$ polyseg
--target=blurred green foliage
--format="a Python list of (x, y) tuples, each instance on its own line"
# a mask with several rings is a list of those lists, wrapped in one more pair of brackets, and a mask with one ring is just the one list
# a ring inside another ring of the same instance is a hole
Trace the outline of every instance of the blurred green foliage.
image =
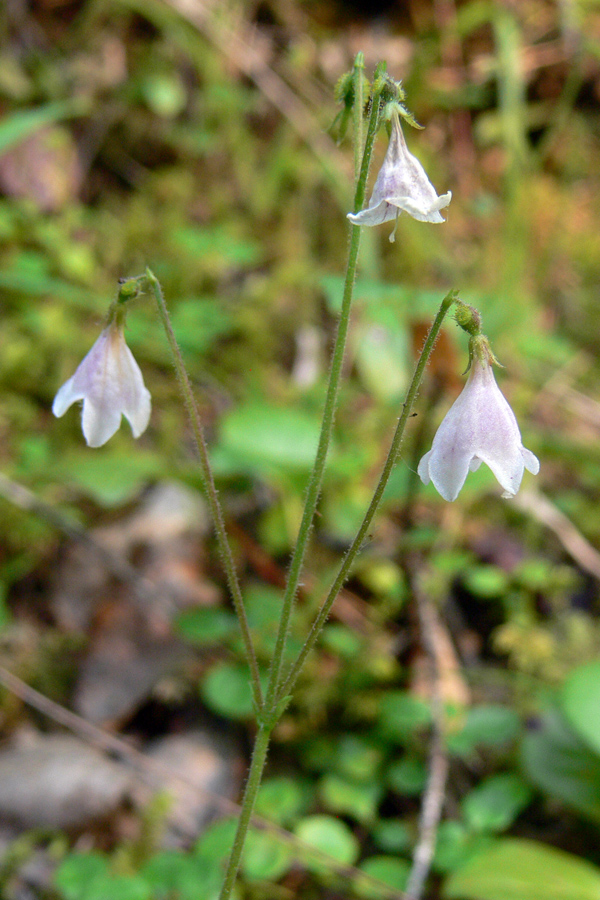
[[(423, 130), (407, 136), (437, 188), (455, 192), (446, 224), (436, 229), (403, 217), (393, 246), (384, 227), (365, 234), (341, 400), (315, 541), (288, 652), (297, 652), (329, 575), (367, 504), (427, 322), (450, 286), (482, 311), (486, 330), (505, 369), (498, 377), (517, 412), (526, 443), (543, 460), (538, 485), (591, 549), (600, 544), (600, 478), (598, 372), (600, 220), (599, 13), (595, 3), (414, 2), (387, 10), (384, 33), (341, 3), (246, 1), (206, 9), (197, 19), (166, 0), (42, 1), (0, 9), (0, 465), (4, 472), (79, 523), (111, 521), (151, 483), (174, 477), (200, 491), (191, 444), (163, 336), (147, 297), (138, 301), (128, 320), (128, 338), (154, 398), (151, 428), (135, 445), (125, 427), (102, 451), (85, 448), (74, 410), (58, 422), (50, 416), (51, 398), (95, 340), (120, 277), (138, 274), (149, 264), (160, 277), (209, 434), (221, 497), (281, 570), (294, 539), (317, 436), (331, 339), (341, 295), (353, 166), (349, 143), (336, 147), (325, 131), (336, 115), (332, 86), (351, 62), (350, 45), (361, 39), (371, 67), (384, 54)], [(238, 897), (315, 897), (325, 888), (367, 898), (404, 890), (418, 834), (419, 799), (426, 783), (433, 709), (418, 684), (418, 632), (406, 563), (418, 556), (429, 595), (444, 613), (462, 665), (467, 695), (447, 702), (445, 741), (452, 773), (433, 861), (431, 896), (477, 900), (600, 898), (597, 844), (600, 786), (598, 578), (542, 515), (499, 501), (488, 472), (474, 473), (452, 510), (413, 477), (419, 457), (461, 382), (467, 350), (451, 323), (438, 350), (398, 467), (387, 490), (383, 517), (365, 549), (350, 587), (359, 616), (342, 615), (328, 625), (279, 729), (256, 811), (302, 840), (306, 847), (266, 830), (252, 830), (244, 858)], [(147, 847), (136, 861), (116, 847), (82, 853), (59, 847), (53, 891), (64, 900), (214, 900), (233, 835), (232, 821), (213, 823), (187, 852)], [(63, 700), (64, 644), (43, 619), (37, 639), (23, 642), (13, 617), (12, 590), (49, 569), (61, 539), (51, 524), (0, 499), (0, 620), (4, 659)], [(206, 656), (197, 691), (207, 710), (247, 728), (253, 711), (235, 619), (225, 604), (185, 611), (173, 627)], [(249, 618), (263, 667), (273, 649), (280, 591), (253, 576), (246, 579)], [(0, 886), (11, 900), (13, 856), (0, 865)], [(355, 871), (342, 877), (310, 845)], [(248, 49), (256, 37), (261, 48), (259, 65)]]

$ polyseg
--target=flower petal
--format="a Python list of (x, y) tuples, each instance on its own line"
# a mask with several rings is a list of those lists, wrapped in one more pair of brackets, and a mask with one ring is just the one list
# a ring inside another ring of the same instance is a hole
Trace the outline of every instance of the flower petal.
[(431, 455), (432, 451), (430, 450), (422, 457), (419, 463), (418, 468), (418, 474), (421, 480), (425, 485), (429, 484), (430, 480), (429, 469), (429, 462)]
[(57, 417), (62, 417), (74, 402), (83, 399), (83, 394), (74, 388), (74, 376), (71, 376), (61, 387), (58, 391), (53, 401), (52, 410), (53, 414)]
[(121, 397), (122, 411), (130, 423), (134, 437), (138, 438), (147, 428), (151, 412), (151, 395), (144, 385), (142, 373), (130, 350), (124, 342), (121, 348), (121, 364), (123, 372), (127, 371), (127, 377), (123, 379), (123, 389)]
[(458, 442), (453, 445), (445, 445), (432, 448), (432, 455), (429, 462), (429, 474), (432, 482), (442, 497), (449, 502), (455, 500), (464, 484), (468, 473), (471, 460), (471, 454), (470, 449), (462, 448)]
[(522, 451), (523, 455), (525, 468), (531, 473), (535, 475), (539, 474), (540, 467), (540, 463), (538, 458), (528, 449), (523, 447)]
[(89, 398), (85, 398), (83, 403), (82, 422), (82, 429), (87, 445), (93, 448), (99, 447), (106, 443), (118, 430), (121, 420), (121, 410), (115, 406), (104, 402), (98, 406)]

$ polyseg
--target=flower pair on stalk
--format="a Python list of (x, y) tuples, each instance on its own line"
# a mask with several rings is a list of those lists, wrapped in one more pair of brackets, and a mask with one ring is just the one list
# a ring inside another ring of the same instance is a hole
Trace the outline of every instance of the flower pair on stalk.
[[(483, 461), (493, 472), (507, 497), (514, 496), (519, 489), (525, 468), (536, 475), (540, 463), (532, 452), (524, 448), (515, 415), (495, 382), (492, 366), (496, 362), (487, 340), (481, 333), (479, 314), (459, 301), (456, 317), (458, 322), (470, 335), (469, 353), (470, 371), (466, 385), (442, 422), (434, 438), (431, 450), (422, 457), (417, 472), (425, 484), (432, 482), (443, 498), (449, 501), (456, 499), (470, 471), (475, 471)], [(111, 308), (107, 325), (72, 377), (60, 388), (54, 400), (53, 413), (61, 417), (74, 402), (83, 400), (82, 426), (85, 439), (90, 447), (100, 447), (118, 430), (122, 414), (128, 419), (135, 439), (144, 432), (149, 422), (151, 403), (140, 369), (125, 342), (124, 331), (126, 302), (140, 292), (140, 279), (130, 279), (122, 285), (117, 299)], [(368, 206), (360, 212), (347, 214), (353, 225), (377, 225), (398, 217), (403, 210), (419, 221), (439, 223), (444, 221), (439, 211), (450, 203), (451, 192), (438, 196), (419, 161), (409, 152), (403, 135), (397, 108), (392, 108), (390, 142)]]
[[(533, 453), (523, 446), (519, 429), (514, 413), (496, 383), (492, 367), (497, 362), (490, 349), (488, 340), (480, 333), (480, 318), (476, 311), (460, 303), (456, 317), (459, 324), (471, 334), (469, 349), (469, 375), (466, 385), (442, 422), (434, 438), (432, 448), (420, 461), (417, 472), (424, 484), (432, 482), (443, 498), (449, 501), (455, 500), (464, 485), (468, 472), (477, 470), (483, 461), (487, 464), (501, 485), (504, 497), (513, 497), (519, 489), (525, 468), (536, 475), (539, 470), (539, 462)], [(409, 152), (403, 134), (398, 110), (392, 108), (390, 141), (384, 161), (376, 179), (368, 207), (354, 214), (349, 212), (348, 218), (355, 225), (375, 226), (398, 217), (403, 210), (419, 221), (438, 223), (445, 221), (439, 211), (448, 206), (452, 197), (451, 192), (438, 196), (419, 161)]]

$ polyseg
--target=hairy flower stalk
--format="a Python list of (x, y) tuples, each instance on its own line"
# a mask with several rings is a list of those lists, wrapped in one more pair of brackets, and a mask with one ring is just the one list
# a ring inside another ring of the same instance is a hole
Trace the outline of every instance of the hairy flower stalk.
[(445, 500), (454, 501), (465, 483), (468, 472), (477, 470), (482, 462), (488, 465), (503, 489), (503, 497), (509, 498), (515, 495), (519, 489), (525, 469), (534, 474), (538, 474), (540, 465), (536, 456), (523, 446), (520, 431), (513, 411), (497, 385), (492, 368), (494, 358), (486, 338), (479, 334), (470, 339), (471, 368), (465, 387), (443, 420), (434, 438), (431, 450), (422, 457), (418, 467), (418, 473), (423, 483), (428, 484), (430, 480)]
[(124, 313), (121, 308), (113, 310), (111, 319), (73, 375), (58, 391), (53, 402), (52, 410), (55, 416), (60, 417), (77, 401), (83, 400), (82, 429), (86, 442), (91, 447), (100, 447), (114, 435), (120, 426), (122, 414), (128, 419), (135, 439), (147, 429), (151, 410), (151, 396), (144, 384), (141, 371), (125, 341), (124, 334)]
[(392, 114), (390, 142), (385, 158), (376, 180), (371, 198), (367, 207), (358, 213), (349, 213), (348, 217), (353, 224), (375, 226), (396, 218), (403, 210), (419, 221), (438, 223), (445, 221), (439, 211), (450, 204), (452, 195), (450, 191), (439, 197), (419, 161), (409, 152), (404, 137), (398, 112), (394, 110)]

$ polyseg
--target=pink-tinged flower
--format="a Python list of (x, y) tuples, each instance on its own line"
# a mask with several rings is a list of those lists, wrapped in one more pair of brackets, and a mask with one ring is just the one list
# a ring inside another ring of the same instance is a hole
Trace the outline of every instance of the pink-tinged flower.
[(444, 221), (440, 211), (450, 203), (452, 195), (450, 191), (439, 197), (419, 161), (409, 152), (404, 137), (398, 114), (392, 116), (390, 141), (384, 161), (377, 177), (368, 207), (355, 214), (351, 213), (347, 216), (353, 224), (374, 226), (396, 218), (404, 210), (414, 218), (421, 221), (440, 223)]
[(145, 430), (149, 422), (151, 407), (150, 393), (145, 387), (140, 369), (126, 344), (122, 325), (113, 320), (103, 331), (72, 377), (59, 389), (54, 400), (52, 410), (55, 416), (61, 417), (75, 401), (83, 400), (82, 429), (86, 442), (91, 447), (99, 447), (108, 441), (119, 428), (122, 414), (127, 418), (131, 426), (134, 437), (138, 438)]
[(512, 409), (498, 387), (489, 361), (474, 354), (467, 384), (444, 418), (434, 438), (431, 450), (422, 457), (417, 471), (424, 484), (431, 482), (446, 501), (454, 501), (464, 484), (469, 471), (475, 471), (482, 462), (488, 465), (504, 490), (503, 497), (513, 497), (519, 489), (525, 468), (533, 474), (538, 474), (540, 464), (536, 456), (523, 446), (519, 428)]

